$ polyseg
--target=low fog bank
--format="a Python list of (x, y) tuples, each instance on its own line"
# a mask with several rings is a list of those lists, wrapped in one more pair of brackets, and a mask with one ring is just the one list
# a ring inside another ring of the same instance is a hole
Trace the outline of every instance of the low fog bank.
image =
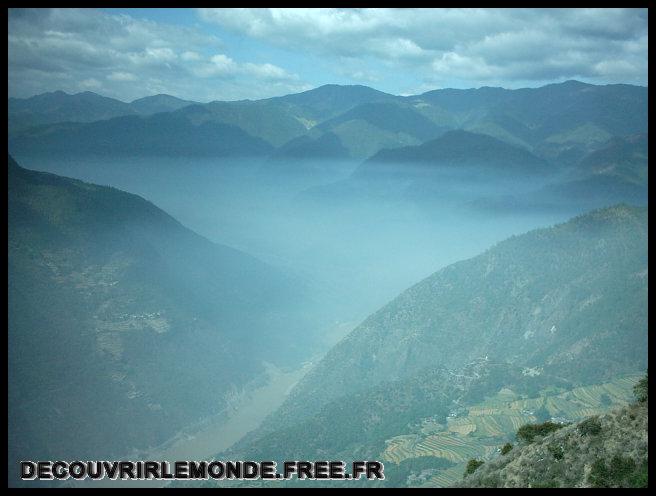
[[(490, 183), (489, 177), (448, 171), (430, 180), (387, 178), (378, 182), (376, 187), (363, 188), (364, 182), (349, 179), (355, 166), (353, 162), (314, 163), (311, 167), (268, 169), (273, 164), (258, 160), (155, 159), (103, 160), (51, 160), (18, 156), (24, 166), (112, 186), (141, 195), (169, 213), (183, 224), (213, 241), (245, 251), (304, 280), (314, 299), (323, 305), (322, 313), (332, 316), (316, 323), (322, 329), (344, 328), (345, 323), (361, 320), (406, 288), (444, 266), (475, 255), (511, 235), (565, 220), (573, 211), (546, 209), (509, 209), (494, 211), (487, 207), (479, 208), (473, 202), (482, 201), (489, 196), (526, 191), (548, 183), (546, 178), (501, 179)], [(326, 342), (334, 342), (335, 337), (326, 335)]]
[[(204, 435), (236, 441), (278, 405), (287, 391), (287, 379), (296, 380), (332, 346), (368, 316), (403, 291), (446, 265), (477, 255), (509, 236), (561, 222), (587, 209), (587, 203), (565, 196), (565, 201), (539, 203), (548, 197), (534, 193), (556, 187), (570, 178), (560, 173), (536, 177), (497, 177), (484, 170), (444, 170), (427, 174), (409, 174), (400, 167), (391, 177), (355, 178), (352, 173), (357, 164), (348, 161), (316, 163), (301, 168), (286, 167), (271, 171), (263, 160), (149, 159), (64, 160), (16, 156), (17, 161), (26, 168), (50, 172), (116, 188), (143, 196), (192, 230), (210, 240), (246, 252), (276, 268), (301, 288), (302, 297), (279, 296), (285, 303), (268, 311), (264, 333), (251, 336), (258, 344), (242, 341), (243, 349), (249, 350), (249, 361), (263, 364), (248, 371), (239, 353), (234, 353), (234, 372), (243, 375), (244, 381), (229, 380), (243, 401), (247, 382), (265, 395), (262, 403), (256, 393), (240, 403), (237, 411), (223, 419), (219, 410), (230, 404), (229, 398), (216, 398), (218, 407), (180, 432), (178, 427), (166, 432), (167, 444), (149, 447), (146, 452), (172, 456), (176, 450), (198, 460), (209, 450)], [(202, 343), (197, 343), (184, 353), (172, 349), (174, 362), (181, 356), (184, 364)], [(234, 288), (247, 279), (236, 270), (233, 279), (222, 281)], [(202, 363), (193, 360), (183, 367), (191, 370), (202, 369)], [(264, 373), (264, 361), (275, 365), (277, 374)], [(237, 334), (250, 325), (233, 323)], [(135, 455), (143, 455), (145, 446), (135, 446)], [(186, 271), (182, 251), (178, 271)], [(214, 302), (203, 300), (210, 315)], [(211, 346), (203, 351), (210, 355), (216, 352)], [(248, 417), (250, 424), (234, 420)], [(227, 313), (219, 305), (215, 310), (221, 314)], [(200, 263), (199, 274), (207, 269)], [(176, 392), (174, 402), (183, 396)]]

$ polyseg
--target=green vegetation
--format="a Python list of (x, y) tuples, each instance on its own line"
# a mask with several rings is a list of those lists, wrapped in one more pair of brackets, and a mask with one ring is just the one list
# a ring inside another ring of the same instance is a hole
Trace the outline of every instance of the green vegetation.
[(505, 455), (509, 453), (513, 448), (513, 445), (510, 443), (506, 443), (501, 449), (500, 451), (501, 455)]
[(638, 382), (634, 388), (634, 393), (638, 402), (648, 402), (648, 373), (646, 373), (645, 377)]
[(563, 427), (565, 425), (548, 421), (541, 424), (527, 424), (523, 426), (518, 430), (516, 435), (518, 439), (527, 443), (532, 443), (537, 436), (542, 437)]
[(594, 416), (585, 420), (579, 424), (578, 429), (582, 436), (597, 435), (601, 432), (602, 426), (598, 416)]
[(464, 476), (465, 477), (468, 475), (472, 474), (480, 467), (484, 464), (484, 461), (475, 459), (470, 459), (467, 464), (465, 469)]
[(609, 461), (599, 458), (592, 465), (591, 471), (588, 479), (592, 487), (603, 488), (623, 487), (624, 488), (644, 488), (648, 487), (648, 464), (646, 460), (639, 464), (632, 458), (615, 455)]
[(16, 98), (9, 98), (8, 107), (8, 119), (12, 132), (23, 130), (39, 125), (69, 122), (89, 122), (121, 116), (130, 115), (148, 115), (156, 113), (174, 110), (197, 103), (190, 101), (182, 100), (169, 95), (155, 95), (137, 99), (130, 103), (99, 95), (89, 91), (73, 94), (68, 94), (62, 91), (55, 91), (34, 96), (26, 99)]
[(565, 426), (545, 435), (542, 439), (535, 438), (532, 443), (519, 445), (506, 455), (488, 461), (485, 465), (457, 485), (467, 487), (648, 487), (648, 402), (636, 401), (631, 404), (602, 415), (590, 417), (576, 424)]
[[(395, 478), (385, 486), (402, 487), (401, 479), (406, 481), (405, 485), (427, 487), (446, 487), (461, 478), (467, 462), (471, 458), (486, 459), (494, 454), (500, 442), (508, 438), (526, 421), (535, 418), (520, 412), (535, 405), (557, 405), (575, 419), (589, 411), (600, 412), (605, 411), (600, 403), (601, 394), (607, 394), (612, 397), (615, 404), (626, 404), (630, 399), (637, 376), (619, 378), (613, 382), (560, 391), (553, 388), (545, 388), (539, 397), (520, 399), (519, 395), (506, 387), (481, 402), (476, 385), (484, 385), (488, 390), (498, 386), (498, 381), (503, 379), (517, 381), (517, 389), (521, 390), (522, 381), (531, 379), (510, 367), (482, 362), (465, 370), (468, 375), (478, 374), (488, 378), (487, 382), (462, 383), (459, 387), (467, 387), (470, 392), (460, 398), (468, 407), (456, 417), (449, 417), (439, 403), (421, 402), (424, 391), (432, 391), (436, 399), (455, 392), (462, 394), (465, 390), (444, 388), (444, 376), (437, 370), (420, 375), (415, 380), (384, 384), (367, 394), (361, 394), (350, 396), (348, 402), (354, 410), (344, 409), (344, 401), (337, 400), (326, 407), (311, 421), (241, 443), (233, 450), (215, 455), (217, 458), (264, 457), (280, 452), (285, 453), (287, 457), (300, 456), (315, 458), (319, 455), (342, 458), (353, 452), (359, 453), (362, 457), (380, 459), (386, 464), (386, 478), (389, 466)], [(316, 442), (309, 443), (301, 438), (311, 436), (319, 437)], [(437, 458), (452, 465), (432, 464)], [(399, 391), (412, 392), (401, 397)], [(517, 446), (506, 455), (512, 457)], [(330, 425), (325, 434), (322, 426)], [(340, 451), (340, 445), (348, 447)]]
[(548, 451), (552, 454), (555, 460), (562, 460), (564, 457), (564, 449), (562, 445), (556, 444), (549, 444), (547, 447)]

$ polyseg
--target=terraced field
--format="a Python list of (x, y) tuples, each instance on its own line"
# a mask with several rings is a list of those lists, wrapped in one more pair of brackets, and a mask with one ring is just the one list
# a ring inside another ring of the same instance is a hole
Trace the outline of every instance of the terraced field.
[[(607, 383), (576, 388), (570, 391), (551, 396), (518, 400), (511, 402), (510, 408), (516, 410), (527, 410), (534, 411), (544, 405), (551, 415), (559, 415), (571, 420), (575, 420), (592, 415), (603, 413), (611, 406), (625, 404), (633, 398), (632, 387), (640, 377), (636, 375), (623, 377)], [(601, 399), (604, 394), (610, 399), (610, 405), (605, 405)]]
[(445, 426), (432, 419), (424, 419), (418, 433), (398, 436), (388, 440), (380, 459), (397, 463), (405, 459), (423, 456), (433, 456), (447, 459), (458, 464), (438, 472), (421, 486), (445, 487), (462, 478), (466, 462), (472, 458), (491, 459), (502, 444), (513, 439), (519, 426), (538, 421), (533, 413), (544, 406), (551, 416), (569, 421), (577, 421), (588, 416), (602, 413), (616, 406), (624, 405), (633, 400), (633, 386), (640, 379), (641, 375), (630, 375), (607, 383), (576, 388), (569, 391), (556, 391), (546, 392), (541, 396), (523, 399), (506, 387), (483, 402), (469, 407), (466, 415), (448, 418)]
[(463, 462), (442, 471), (433, 476), (419, 487), (447, 487), (462, 479), (464, 471), (467, 464)]
[(414, 436), (400, 436), (393, 438), (382, 455), (383, 460), (398, 463), (404, 459), (422, 456), (432, 456), (444, 458), (457, 463), (466, 461), (473, 457), (485, 455), (489, 451), (488, 447), (479, 443), (472, 437), (459, 435), (455, 433), (444, 432), (426, 437)]

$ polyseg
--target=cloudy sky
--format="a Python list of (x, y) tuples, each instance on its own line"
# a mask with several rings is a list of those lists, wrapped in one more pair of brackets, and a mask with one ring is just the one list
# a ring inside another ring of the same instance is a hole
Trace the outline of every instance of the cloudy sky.
[(437, 88), (467, 88), (485, 86), (520, 87), (535, 86), (572, 79), (599, 84), (624, 83), (647, 85), (647, 9), (55, 9), (10, 9), (8, 27), (8, 74), (9, 96), (25, 97), (59, 89), (71, 93), (89, 90), (126, 101), (148, 95), (166, 93), (195, 101), (255, 99), (301, 91), (329, 83), (366, 85), (394, 94), (414, 94)]

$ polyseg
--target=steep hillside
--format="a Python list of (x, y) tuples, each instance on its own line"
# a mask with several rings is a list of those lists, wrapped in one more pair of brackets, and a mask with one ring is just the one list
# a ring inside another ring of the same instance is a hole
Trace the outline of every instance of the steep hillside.
[(488, 461), (495, 458), (501, 447), (510, 442), (515, 443), (515, 432), (523, 425), (552, 419), (557, 422), (575, 422), (591, 415), (603, 415), (612, 408), (628, 404), (634, 397), (632, 391), (640, 375), (623, 376), (606, 383), (575, 387), (554, 376), (528, 374), (523, 369), (479, 358), (457, 372), (439, 367), (427, 369), (409, 379), (382, 383), (369, 390), (339, 398), (322, 407), (319, 413), (292, 426), (261, 435), (250, 434), (230, 450), (217, 454), (215, 458), (239, 459), (244, 458), (285, 460), (292, 459), (377, 459), (385, 463), (385, 482), (360, 481), (359, 486), (410, 487), (445, 487), (461, 481), (468, 460), (477, 459)]
[(284, 427), (318, 412), (328, 402), (371, 388), (384, 382), (409, 378), (428, 367), (441, 366), (456, 370), (475, 359), (483, 356), (577, 384), (597, 382), (628, 372), (645, 369), (647, 354), (647, 209), (618, 206), (591, 212), (551, 228), (539, 229), (504, 241), (477, 257), (448, 266), (412, 287), (367, 319), (330, 351), (290, 394), (284, 405), (265, 425), (268, 430)]
[(464, 461), (475, 456), (490, 456), (521, 424), (551, 417), (575, 420), (625, 402), (625, 389), (633, 386), (633, 377), (647, 365), (647, 210), (621, 205), (588, 213), (559, 225), (510, 238), (477, 257), (451, 265), (414, 286), (367, 319), (339, 343), (294, 388), (280, 409), (265, 420), (264, 424), (219, 457), (277, 459), (384, 459), (388, 463), (394, 484), (407, 485), (453, 483), (455, 470), (462, 474)]
[(310, 304), (298, 283), (245, 253), (212, 243), (190, 231), (146, 200), (122, 191), (21, 168), (9, 157), (8, 175), (9, 323), (9, 423), (14, 436), (10, 441), (10, 460), (114, 457), (159, 444), (184, 427), (225, 408), (231, 395), (262, 375), (262, 360), (283, 365), (295, 359), (293, 343), (300, 337), (313, 339), (297, 307), (307, 308)]
[(311, 459), (320, 456), (336, 457), (340, 459), (366, 459), (383, 457), (387, 462), (392, 462), (386, 452), (391, 449), (389, 439), (411, 431), (417, 442), (414, 427), (423, 420), (444, 424), (453, 410), (478, 403), (489, 392), (511, 384), (520, 394), (539, 390), (548, 384), (565, 386), (566, 382), (554, 376), (539, 376), (526, 377), (520, 368), (504, 363), (478, 359), (456, 370), (437, 365), (426, 367), (408, 378), (385, 381), (354, 393), (334, 399), (320, 408), (318, 412), (289, 425), (274, 430), (272, 423), (246, 437), (233, 448), (220, 456), (248, 456), (279, 459)]
[(645, 399), (600, 416), (592, 416), (577, 424), (568, 425), (542, 437), (537, 437), (531, 442), (525, 441), (499, 457), (482, 465), (456, 486), (463, 487), (648, 487), (648, 403)]

